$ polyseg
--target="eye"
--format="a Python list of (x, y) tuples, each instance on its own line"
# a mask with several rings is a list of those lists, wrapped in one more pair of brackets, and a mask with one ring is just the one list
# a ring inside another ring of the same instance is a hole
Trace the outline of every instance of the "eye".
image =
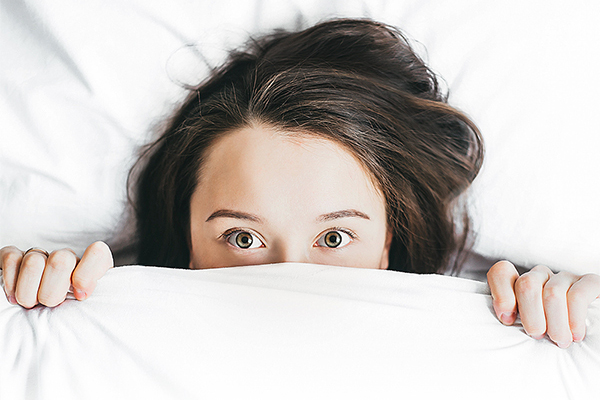
[(322, 247), (335, 248), (344, 247), (352, 241), (355, 236), (349, 232), (342, 230), (332, 230), (327, 232), (318, 239), (315, 245), (317, 247)]
[(255, 235), (249, 232), (245, 231), (238, 230), (228, 234), (226, 234), (226, 239), (228, 243), (238, 248), (245, 249), (251, 249), (255, 248), (264, 247), (263, 242)]

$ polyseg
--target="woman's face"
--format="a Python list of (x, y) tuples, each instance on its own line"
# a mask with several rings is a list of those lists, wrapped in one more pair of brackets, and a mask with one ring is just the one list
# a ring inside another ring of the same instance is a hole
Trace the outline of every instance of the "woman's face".
[(385, 201), (357, 160), (339, 144), (312, 136), (295, 134), (288, 136), (271, 128), (255, 126), (238, 129), (225, 135), (210, 148), (202, 168), (197, 188), (192, 197), (190, 214), (191, 243), (190, 268), (197, 269), (225, 267), (284, 262), (299, 262), (354, 267), (387, 269), (391, 236), (387, 230)]

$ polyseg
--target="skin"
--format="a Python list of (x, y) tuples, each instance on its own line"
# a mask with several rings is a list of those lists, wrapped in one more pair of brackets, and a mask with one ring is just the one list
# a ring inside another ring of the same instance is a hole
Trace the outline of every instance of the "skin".
[[(301, 262), (353, 267), (386, 269), (391, 236), (386, 225), (385, 200), (366, 172), (351, 154), (335, 143), (306, 135), (288, 135), (263, 126), (249, 126), (225, 135), (212, 146), (201, 171), (197, 189), (192, 197), (190, 206), (190, 232), (191, 236), (190, 269), (227, 267), (280, 262)], [(556, 274), (546, 267), (538, 266), (520, 276), (512, 263), (502, 260), (490, 268), (487, 276), (496, 315), (504, 325), (513, 325), (519, 312), (525, 331), (536, 340), (547, 336), (562, 348), (584, 339), (587, 310), (591, 302), (600, 296), (600, 275), (590, 274), (581, 276), (563, 272)], [(36, 251), (26, 253), (12, 245), (0, 249), (0, 267), (3, 271), (5, 293), (11, 303), (30, 308), (38, 304), (53, 307), (63, 302), (70, 286), (78, 300), (85, 300), (94, 290), (97, 280), (113, 267), (112, 253), (104, 242), (96, 242), (89, 246), (80, 260), (70, 249), (57, 250), (47, 255)]]
[[(258, 126), (240, 129), (222, 137), (211, 147), (190, 205), (191, 249), (190, 268), (197, 269), (284, 262), (300, 262), (355, 267), (387, 269), (389, 248), (392, 236), (387, 230), (385, 200), (368, 175), (352, 155), (336, 143), (309, 136), (287, 136), (268, 128)], [(243, 231), (242, 239), (251, 235), (253, 247), (245, 249), (236, 244), (236, 237)], [(325, 240), (329, 232), (342, 242), (336, 247), (328, 247)]]
[(585, 321), (589, 304), (600, 296), (600, 276), (596, 274), (577, 275), (564, 271), (555, 274), (545, 266), (536, 266), (526, 273), (520, 276), (513, 264), (507, 261), (500, 261), (492, 266), (486, 275), (491, 291), (495, 313), (501, 322), (506, 325), (513, 325), (519, 312), (526, 333), (535, 339), (541, 339), (546, 335), (561, 348), (568, 348), (572, 342), (580, 342), (584, 339), (586, 328)]
[(104, 242), (95, 242), (86, 249), (80, 260), (72, 249), (62, 249), (51, 252), (48, 256), (38, 251), (24, 252), (13, 246), (8, 246), (0, 249), (0, 267), (3, 271), (4, 291), (10, 303), (20, 305), (26, 308), (31, 308), (38, 304), (53, 307), (61, 303), (65, 300), (68, 290), (72, 287), (74, 296), (79, 300), (85, 300), (94, 290), (98, 280), (114, 265), (111, 251)]

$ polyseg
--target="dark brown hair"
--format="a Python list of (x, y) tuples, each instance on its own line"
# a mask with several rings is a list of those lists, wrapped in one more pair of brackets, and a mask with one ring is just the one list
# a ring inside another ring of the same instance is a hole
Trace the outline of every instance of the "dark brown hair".
[(188, 268), (190, 252), (190, 202), (207, 149), (217, 138), (235, 129), (257, 122), (294, 134), (312, 134), (337, 142), (350, 151), (369, 172), (386, 198), (388, 224), (394, 233), (390, 255), (390, 269), (423, 273), (442, 272), (450, 265), (458, 265), (457, 256), (465, 247), (469, 231), (469, 220), (465, 209), (457, 209), (457, 198), (470, 184), (480, 169), (483, 153), (481, 137), (475, 125), (463, 114), (447, 104), (447, 98), (441, 90), (435, 75), (413, 51), (401, 33), (390, 26), (369, 20), (339, 19), (324, 22), (300, 32), (281, 31), (250, 42), (244, 50), (232, 52), (228, 61), (207, 80), (191, 90), (189, 96), (167, 123), (163, 135), (146, 149), (134, 190), (140, 264)]

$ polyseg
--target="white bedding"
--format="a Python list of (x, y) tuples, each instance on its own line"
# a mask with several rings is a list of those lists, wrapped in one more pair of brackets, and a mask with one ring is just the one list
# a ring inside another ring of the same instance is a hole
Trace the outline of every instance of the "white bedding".
[[(578, 273), (600, 272), (600, 184), (600, 137), (596, 114), (600, 107), (600, 45), (600, 2), (549, 0), (486, 2), (478, 0), (285, 0), (118, 0), (6, 1), (0, 1), (0, 246), (72, 248), (80, 255), (93, 240), (106, 240), (114, 247), (128, 238), (119, 233), (126, 201), (125, 179), (139, 146), (148, 141), (155, 127), (185, 95), (181, 85), (196, 83), (249, 35), (281, 27), (306, 26), (330, 16), (371, 17), (400, 27), (451, 90), (450, 101), (469, 114), (480, 127), (487, 145), (486, 163), (472, 190), (471, 205), (478, 241), (474, 250), (488, 258), (506, 258), (525, 265), (540, 263)], [(600, 300), (590, 306), (588, 334), (584, 342), (562, 350), (548, 340), (534, 341), (519, 326), (503, 327), (493, 314), (486, 284), (447, 276), (430, 276), (307, 265), (273, 265), (209, 271), (187, 271), (125, 266), (108, 272), (91, 298), (83, 302), (69, 300), (58, 308), (25, 310), (0, 299), (0, 399), (143, 398), (335, 398), (600, 399)]]
[(281, 264), (198, 271), (131, 266), (114, 269), (102, 278), (94, 295), (83, 303), (72, 299), (53, 309), (37, 307), (29, 311), (0, 299), (0, 399), (76, 399), (142, 398), (147, 399), (227, 398), (320, 399), (356, 398), (463, 399), (598, 399), (600, 384), (600, 300), (591, 304), (586, 340), (563, 351), (546, 339), (537, 341), (526, 336), (520, 324), (507, 328), (499, 323), (491, 310), (491, 299), (485, 283), (445, 276), (425, 275), (302, 264)]

